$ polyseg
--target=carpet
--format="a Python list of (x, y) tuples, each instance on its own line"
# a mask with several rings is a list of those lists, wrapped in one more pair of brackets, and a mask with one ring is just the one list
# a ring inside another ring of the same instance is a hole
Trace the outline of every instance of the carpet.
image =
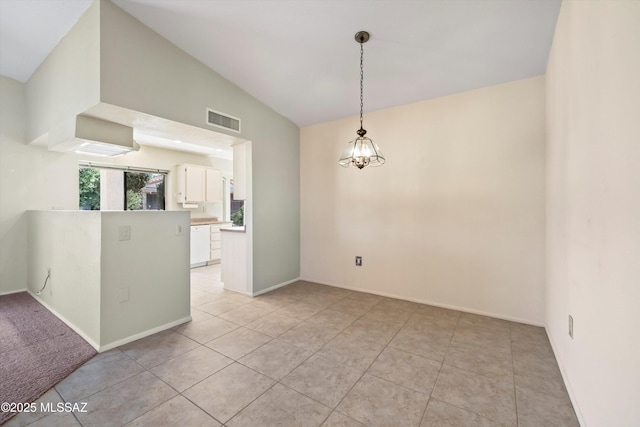
[[(27, 292), (0, 296), (0, 402), (30, 403), (35, 401), (43, 394), (96, 354), (96, 350), (63, 322), (50, 312)], [(0, 411), (0, 425), (16, 414)]]

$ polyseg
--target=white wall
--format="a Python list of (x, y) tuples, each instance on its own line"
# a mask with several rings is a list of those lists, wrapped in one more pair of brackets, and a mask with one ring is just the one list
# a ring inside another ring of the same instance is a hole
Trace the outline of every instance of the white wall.
[(0, 294), (24, 290), (27, 286), (27, 230), (26, 209), (78, 209), (77, 169), (77, 161), (74, 156), (49, 151), (24, 145), (25, 139), (25, 117), (24, 84), (0, 75), (0, 155)]
[[(547, 213), (548, 265), (546, 300), (546, 327), (582, 426), (638, 426), (640, 421), (640, 342), (637, 338), (640, 325), (640, 139), (640, 1), (565, 1), (562, 5), (547, 69), (548, 179)], [(568, 315), (574, 317), (574, 340), (568, 338)]]
[(33, 295), (42, 288), (50, 268), (51, 278), (38, 298), (54, 311), (96, 348), (100, 345), (100, 331), (101, 219), (99, 212), (77, 211), (30, 211), (26, 214), (28, 223), (28, 289)]
[(52, 127), (81, 113), (99, 102), (100, 90), (100, 2), (94, 2), (32, 75), (26, 85), (26, 93), (29, 112), (26, 139), (29, 143), (50, 131)]
[[(544, 189), (544, 77), (528, 79), (372, 113), (365, 115), (364, 126), (386, 155), (387, 163), (380, 168), (342, 169), (337, 162), (347, 142), (354, 138), (358, 123), (356, 117), (304, 128), (301, 133), (301, 277), (307, 280), (357, 289), (538, 324), (542, 324), (544, 316)], [(363, 256), (363, 267), (354, 267), (355, 255)]]
[[(182, 212), (138, 211), (122, 212), (102, 212), (101, 237), (101, 345), (109, 348), (122, 343), (139, 334), (147, 335), (148, 331), (188, 320), (190, 315), (189, 216)], [(131, 240), (120, 241), (118, 237), (119, 227), (127, 224), (131, 229)], [(125, 302), (119, 302), (119, 293), (126, 289), (130, 299)], [(181, 226), (184, 233), (177, 235), (176, 226)]]
[(0, 75), (0, 141), (0, 197), (0, 295), (26, 288), (26, 263), (21, 260), (26, 260), (26, 220), (22, 218), (23, 210), (20, 206), (27, 197), (26, 188), (20, 178), (21, 141), (24, 141), (25, 125), (24, 86), (16, 81)]
[[(28, 211), (28, 290), (34, 294), (42, 288), (49, 268), (52, 274), (44, 291), (37, 297), (100, 351), (106, 350), (187, 321), (190, 317), (189, 218), (187, 212), (138, 211), (102, 212), (78, 211)], [(120, 241), (119, 236), (120, 226), (130, 226), (130, 239)], [(183, 233), (177, 233), (178, 226)]]

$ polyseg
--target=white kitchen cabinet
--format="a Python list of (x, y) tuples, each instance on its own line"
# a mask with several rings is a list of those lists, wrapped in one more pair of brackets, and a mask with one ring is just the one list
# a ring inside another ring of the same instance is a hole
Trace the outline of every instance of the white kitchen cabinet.
[(221, 268), (221, 278), (224, 283), (224, 288), (230, 290), (245, 293), (251, 293), (251, 285), (247, 273), (247, 238), (246, 233), (242, 227), (222, 228), (221, 237), (221, 247), (222, 251)]
[(220, 262), (221, 256), (221, 233), (220, 231), (221, 227), (227, 227), (232, 225), (232, 223), (227, 222), (225, 223), (214, 224), (210, 225), (210, 257), (209, 261), (213, 263)]
[(199, 165), (181, 164), (176, 167), (176, 182), (177, 186), (176, 199), (177, 203), (189, 204), (205, 202), (209, 203), (222, 202), (222, 173), (220, 170)]
[(221, 202), (223, 198), (222, 181), (222, 173), (220, 170), (209, 168), (205, 169), (205, 202), (213, 203), (214, 202)]
[(177, 191), (176, 195), (178, 203), (195, 203), (204, 201), (205, 191), (205, 167), (203, 166), (184, 164), (176, 166), (177, 186)]

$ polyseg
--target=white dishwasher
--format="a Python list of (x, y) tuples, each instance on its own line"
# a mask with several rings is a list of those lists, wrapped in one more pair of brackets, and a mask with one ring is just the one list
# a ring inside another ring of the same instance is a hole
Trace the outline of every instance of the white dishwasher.
[(196, 267), (206, 265), (210, 257), (210, 226), (207, 225), (190, 226), (190, 267)]

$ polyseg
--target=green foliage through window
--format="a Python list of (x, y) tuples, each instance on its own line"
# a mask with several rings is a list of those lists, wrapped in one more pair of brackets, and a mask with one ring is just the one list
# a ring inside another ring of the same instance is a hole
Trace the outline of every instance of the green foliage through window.
[[(115, 168), (102, 168), (82, 166), (79, 169), (79, 209), (84, 210), (165, 210), (165, 185), (166, 173), (158, 172), (149, 172), (126, 170)], [(101, 186), (101, 176), (104, 181)]]
[(79, 168), (79, 206), (81, 210), (100, 210), (100, 172), (98, 169), (90, 168)]
[(232, 213), (230, 217), (232, 221), (234, 226), (243, 226), (244, 224), (244, 206), (245, 205), (241, 206), (239, 210), (234, 213)]
[(143, 196), (141, 191), (147, 184), (150, 180), (152, 175), (148, 173), (125, 172), (124, 175), (125, 179), (126, 197), (126, 210), (139, 210), (143, 209)]

